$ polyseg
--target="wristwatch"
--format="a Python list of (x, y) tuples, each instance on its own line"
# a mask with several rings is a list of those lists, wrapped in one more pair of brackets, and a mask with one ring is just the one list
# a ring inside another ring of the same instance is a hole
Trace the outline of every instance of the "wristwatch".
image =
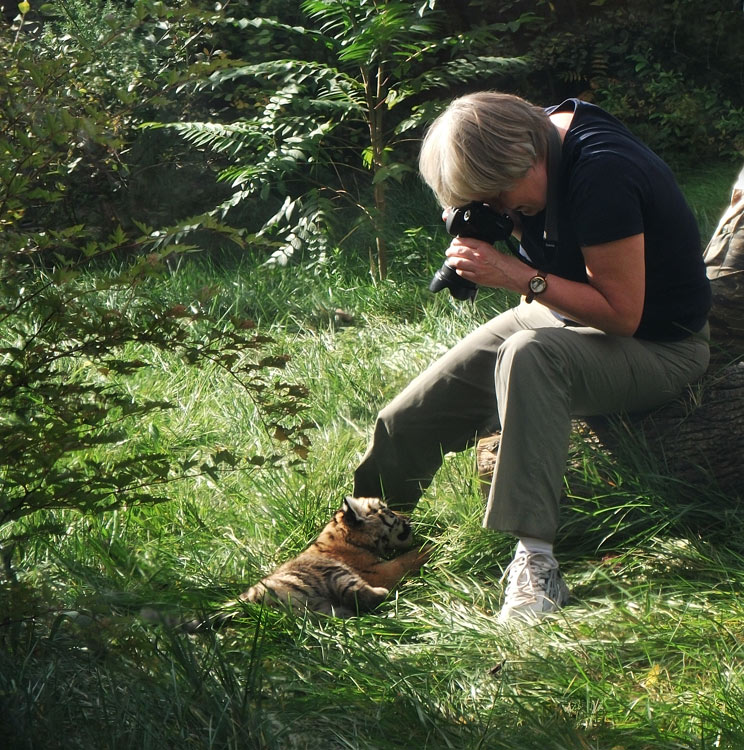
[(528, 284), (529, 290), (524, 301), (527, 303), (531, 303), (537, 295), (544, 293), (548, 287), (547, 274), (543, 272), (539, 272), (529, 280)]

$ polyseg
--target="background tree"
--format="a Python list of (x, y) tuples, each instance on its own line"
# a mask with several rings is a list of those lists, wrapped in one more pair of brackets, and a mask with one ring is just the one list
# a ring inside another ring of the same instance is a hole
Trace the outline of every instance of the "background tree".
[[(418, 6), (407, 3), (354, 0), (308, 0), (290, 11), (270, 3), (263, 6), (274, 15), (247, 15), (245, 5), (234, 6), (227, 25), (245, 34), (233, 33), (223, 65), (195, 87), (198, 92), (224, 104), (215, 118), (166, 125), (221, 163), (217, 178), (229, 187), (229, 197), (208, 213), (246, 230), (252, 246), (267, 249), (282, 263), (305, 247), (315, 259), (354, 233), (370, 233), (370, 271), (376, 279), (388, 276), (388, 240), (401, 234), (386, 211), (386, 191), (392, 181), (411, 185), (420, 130), (453, 94), (488, 87), (505, 88), (537, 101), (555, 101), (566, 96), (582, 96), (616, 113), (668, 160), (683, 165), (685, 158), (729, 157), (744, 147), (744, 110), (740, 96), (742, 72), (739, 37), (725, 30), (744, 26), (740, 12), (724, 3), (719, 7), (693, 0), (651, 7), (643, 3), (602, 2), (538, 3), (431, 2)], [(718, 54), (700, 48), (692, 31), (695, 27), (708, 29)]]
[[(286, 258), (307, 243), (322, 252), (336, 207), (350, 205), (359, 212), (353, 226), (366, 221), (372, 225), (375, 251), (370, 250), (370, 271), (376, 279), (388, 276), (386, 237), (391, 234), (386, 213), (386, 184), (415, 172), (413, 150), (404, 148), (412, 129), (431, 117), (437, 106), (431, 95), (459, 83), (523, 68), (523, 60), (481, 54), (486, 42), (492, 47), (499, 36), (513, 33), (533, 18), (528, 13), (508, 23), (481, 24), (464, 35), (446, 36), (447, 15), (432, 4), (419, 7), (407, 3), (348, 0), (308, 0), (301, 5), (308, 25), (296, 28), (275, 20), (253, 18), (236, 21), (250, 32), (270, 30), (260, 41), (271, 42), (275, 33), (294, 34), (313, 40), (313, 48), (303, 47), (313, 58), (283, 58), (248, 64), (234, 62), (211, 74), (200, 87), (223, 91), (230, 86), (230, 101), (254, 114), (228, 122), (172, 123), (168, 125), (194, 144), (231, 157), (232, 163), (220, 173), (220, 180), (229, 181), (234, 193), (212, 213), (222, 216), (235, 207), (260, 209), (271, 202), (280, 206), (262, 225), (255, 236), (259, 241), (275, 231), (282, 240), (275, 257)], [(253, 108), (244, 104), (249, 95), (257, 102)]]

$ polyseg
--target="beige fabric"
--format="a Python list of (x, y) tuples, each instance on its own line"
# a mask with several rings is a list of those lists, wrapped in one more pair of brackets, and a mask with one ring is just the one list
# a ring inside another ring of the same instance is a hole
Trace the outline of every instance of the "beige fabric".
[(484, 521), (486, 527), (552, 542), (559, 524), (559, 508), (573, 417), (646, 410), (670, 400), (703, 374), (708, 363), (707, 329), (678, 342), (652, 342), (630, 337), (614, 337), (592, 328), (565, 325), (540, 303), (522, 303), (476, 329), (408, 385), (378, 416), (372, 441), (354, 476), (355, 496), (384, 496), (392, 507), (411, 510), (440, 467), (445, 453), (462, 451), (483, 435), (501, 431), (501, 441), (495, 464)]
[(737, 273), (744, 273), (744, 167), (740, 173), (732, 192), (731, 204), (724, 213), (705, 251), (704, 256), (708, 276), (711, 280)]

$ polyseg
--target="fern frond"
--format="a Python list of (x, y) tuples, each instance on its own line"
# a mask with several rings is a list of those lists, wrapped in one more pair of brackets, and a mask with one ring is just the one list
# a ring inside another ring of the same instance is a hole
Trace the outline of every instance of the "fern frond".
[(261, 150), (271, 139), (270, 135), (262, 128), (261, 123), (253, 120), (244, 120), (231, 123), (196, 122), (154, 123), (147, 123), (146, 127), (156, 128), (166, 128), (177, 132), (187, 141), (201, 148), (207, 148), (218, 153), (225, 153), (233, 157), (237, 156), (242, 150), (248, 147), (255, 150)]

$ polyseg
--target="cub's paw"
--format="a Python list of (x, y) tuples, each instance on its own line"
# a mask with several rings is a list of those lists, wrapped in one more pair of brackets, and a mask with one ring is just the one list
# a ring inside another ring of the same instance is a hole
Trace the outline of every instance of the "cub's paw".
[(390, 593), (388, 588), (368, 586), (358, 593), (357, 596), (358, 603), (363, 610), (368, 610), (373, 609), (383, 602)]
[(418, 553), (416, 557), (416, 561), (419, 566), (424, 564), (428, 561), (432, 554), (434, 550), (434, 545), (427, 545), (418, 550)]

